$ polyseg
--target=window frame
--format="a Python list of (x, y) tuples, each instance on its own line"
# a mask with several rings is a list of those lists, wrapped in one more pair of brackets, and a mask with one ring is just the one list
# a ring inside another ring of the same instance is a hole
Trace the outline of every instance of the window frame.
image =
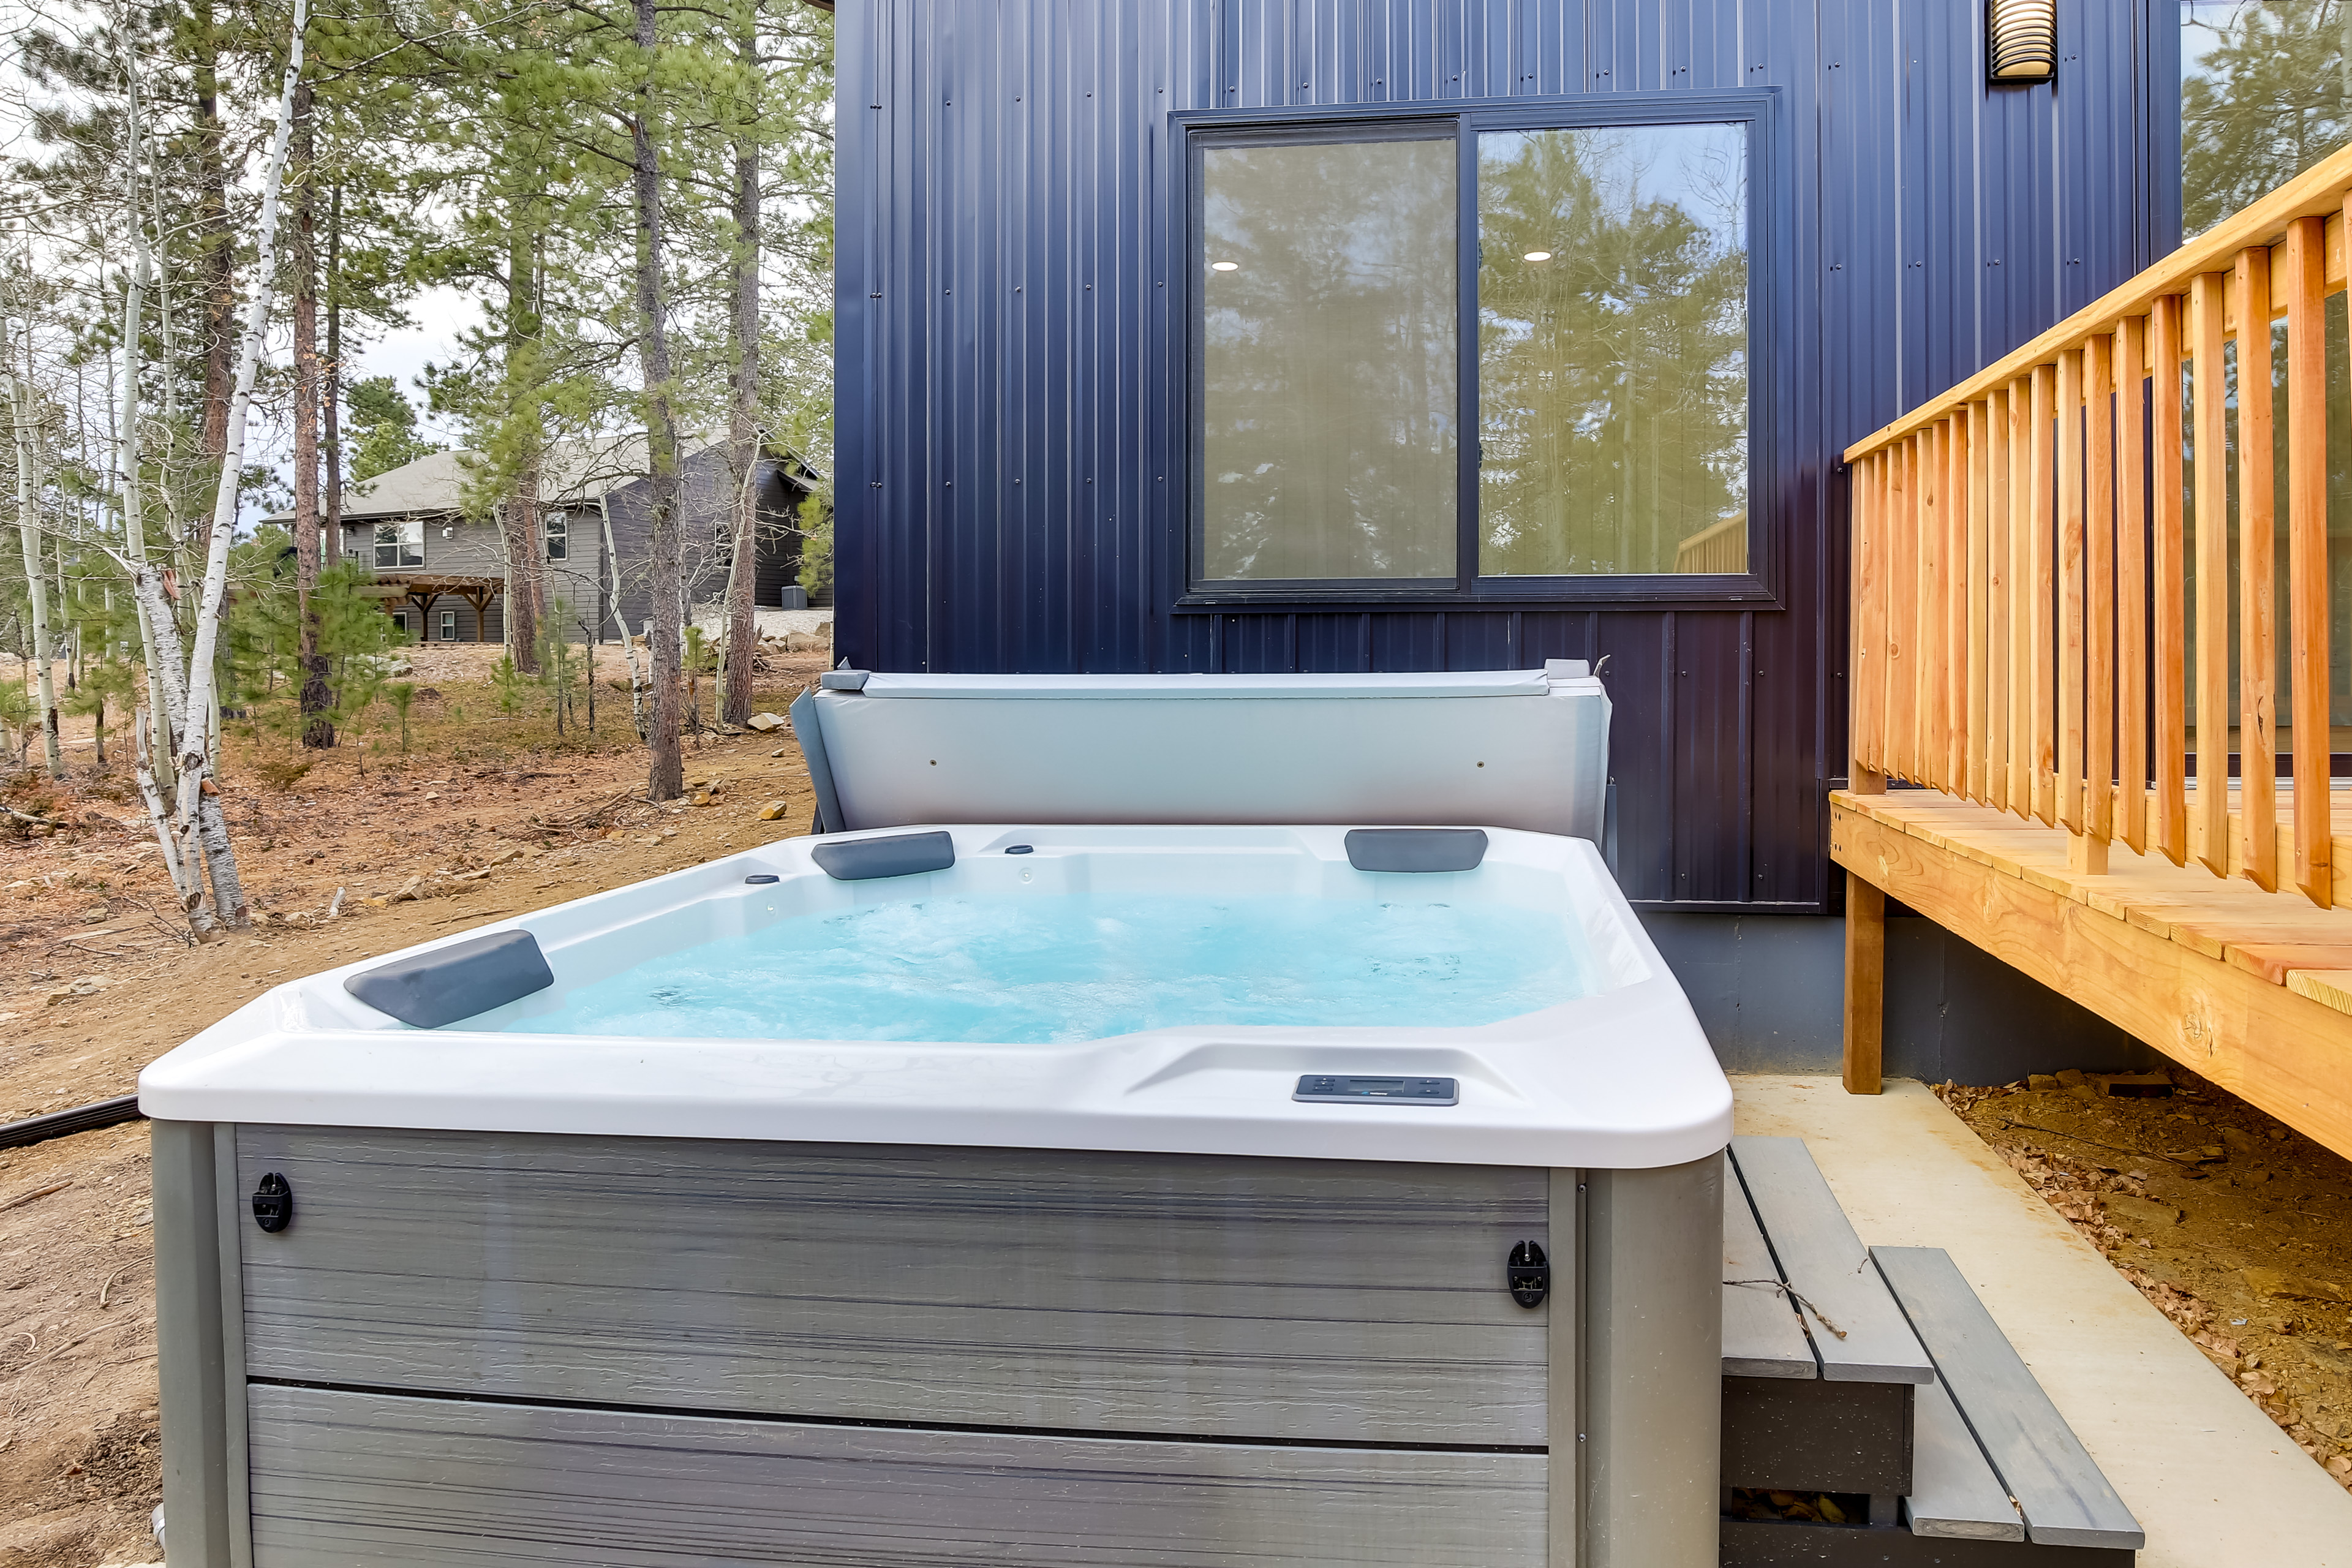
[[(1166, 467), (1181, 493), (1174, 498), (1173, 610), (1326, 609), (1355, 606), (1503, 609), (1618, 603), (1770, 605), (1778, 601), (1785, 520), (1777, 477), (1783, 463), (1775, 391), (1790, 361), (1784, 296), (1787, 246), (1780, 190), (1785, 163), (1780, 89), (1520, 99), (1397, 102), (1310, 110), (1179, 111), (1170, 116), (1176, 191), (1163, 240), (1163, 264), (1173, 294), (1165, 324), (1177, 372), (1166, 428), (1173, 447)], [(1746, 573), (1483, 575), (1479, 564), (1478, 139), (1484, 132), (1744, 122), (1747, 141), (1748, 569)], [(1204, 152), (1217, 146), (1359, 140), (1452, 136), (1458, 158), (1456, 572), (1453, 579), (1210, 580), (1199, 574), (1205, 557), (1204, 348), (1200, 293)]]
[(452, 607), (445, 607), (438, 610), (437, 640), (443, 642), (455, 642), (458, 640), (457, 612)]
[[(417, 570), (426, 564), (425, 530), (422, 518), (401, 518), (377, 521), (371, 525), (371, 534), (373, 570), (376, 572)], [(394, 561), (388, 564), (382, 559), (382, 552), (388, 547), (381, 535), (384, 529), (394, 530), (394, 537), (389, 547), (394, 552)], [(413, 543), (415, 558), (415, 562), (402, 562), (401, 552)]]
[(547, 513), (542, 519), (542, 543), (545, 561), (552, 563), (568, 561), (568, 513), (558, 510)]

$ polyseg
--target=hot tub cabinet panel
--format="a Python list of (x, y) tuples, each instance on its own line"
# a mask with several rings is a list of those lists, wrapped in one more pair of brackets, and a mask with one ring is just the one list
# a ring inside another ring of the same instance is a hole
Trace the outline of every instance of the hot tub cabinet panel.
[(257, 1384), (251, 1391), (254, 1568), (377, 1564), (427, 1568), (498, 1563), (605, 1568), (769, 1563), (902, 1568), (1108, 1563), (1234, 1568), (1396, 1564), (1396, 1568), (1538, 1568), (1545, 1563), (1545, 1458), (1538, 1454), (1244, 1446), (862, 1427), (457, 1402)]
[[(833, 1568), (920, 1568), (931, 1564), (1545, 1564), (1547, 1568), (1714, 1568), (1721, 1326), (1718, 1301), (1722, 1160), (1622, 1171), (231, 1125), (156, 1122), (159, 1295), (173, 1313), (164, 1373), (165, 1502), (175, 1568), (342, 1568), (342, 1564), (823, 1563)], [(1545, 1248), (1551, 1289), (1534, 1310), (1510, 1300), (1504, 1259), (1521, 1239)], [(276, 1172), (293, 1191), (293, 1223), (264, 1233), (250, 1206), (260, 1176)]]
[(1517, 1306), (1506, 1287), (1506, 1257), (1523, 1239), (1548, 1246), (1549, 1173), (1508, 1167), (310, 1128), (239, 1127), (237, 1191), (278, 1172), (292, 1185), (299, 1221), (277, 1236), (244, 1226), (244, 1330), (253, 1374), (316, 1383), (743, 1414), (1285, 1440), (1537, 1446), (1546, 1443), (1547, 1309)]

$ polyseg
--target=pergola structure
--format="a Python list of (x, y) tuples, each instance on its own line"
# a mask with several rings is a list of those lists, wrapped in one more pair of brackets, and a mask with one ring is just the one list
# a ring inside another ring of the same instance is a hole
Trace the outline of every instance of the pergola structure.
[(504, 582), (499, 577), (389, 571), (379, 571), (374, 581), (381, 589), (391, 590), (383, 595), (391, 603), (415, 605), (422, 624), (435, 598), (444, 595), (461, 597), (476, 610), (476, 642), (486, 641), (486, 608), (504, 589)]

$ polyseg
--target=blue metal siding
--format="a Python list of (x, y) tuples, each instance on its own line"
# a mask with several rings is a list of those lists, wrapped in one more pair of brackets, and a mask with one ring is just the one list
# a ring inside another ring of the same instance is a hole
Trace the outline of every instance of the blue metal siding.
[[(1980, 6), (1947, 0), (844, 0), (839, 13), (837, 648), (860, 666), (952, 670), (1411, 669), (1528, 667), (1549, 657), (1610, 658), (1621, 880), (1637, 900), (1818, 910), (1830, 899), (1822, 791), (1843, 763), (1845, 500), (1837, 451), (2130, 275), (2170, 246), (2178, 227), (2176, 47), (2169, 0), (2061, 0), (2062, 70), (2055, 87), (1984, 89)], [(1171, 111), (1778, 88), (1784, 220), (1769, 377), (1773, 489), (1752, 498), (1759, 526), (1777, 531), (1772, 605), (1173, 612), (1183, 567), (1171, 255)]]

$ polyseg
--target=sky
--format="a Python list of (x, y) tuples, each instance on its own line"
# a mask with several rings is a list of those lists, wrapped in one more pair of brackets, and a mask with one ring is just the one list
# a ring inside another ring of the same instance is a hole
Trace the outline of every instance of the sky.
[(482, 323), (479, 303), (454, 288), (437, 287), (425, 290), (407, 305), (415, 325), (391, 331), (382, 341), (366, 346), (347, 375), (347, 379), (392, 374), (418, 410), (420, 429), (430, 439), (446, 446), (457, 446), (463, 437), (459, 421), (430, 414), (418, 380), (427, 362), (446, 365), (460, 356), (457, 334)]

